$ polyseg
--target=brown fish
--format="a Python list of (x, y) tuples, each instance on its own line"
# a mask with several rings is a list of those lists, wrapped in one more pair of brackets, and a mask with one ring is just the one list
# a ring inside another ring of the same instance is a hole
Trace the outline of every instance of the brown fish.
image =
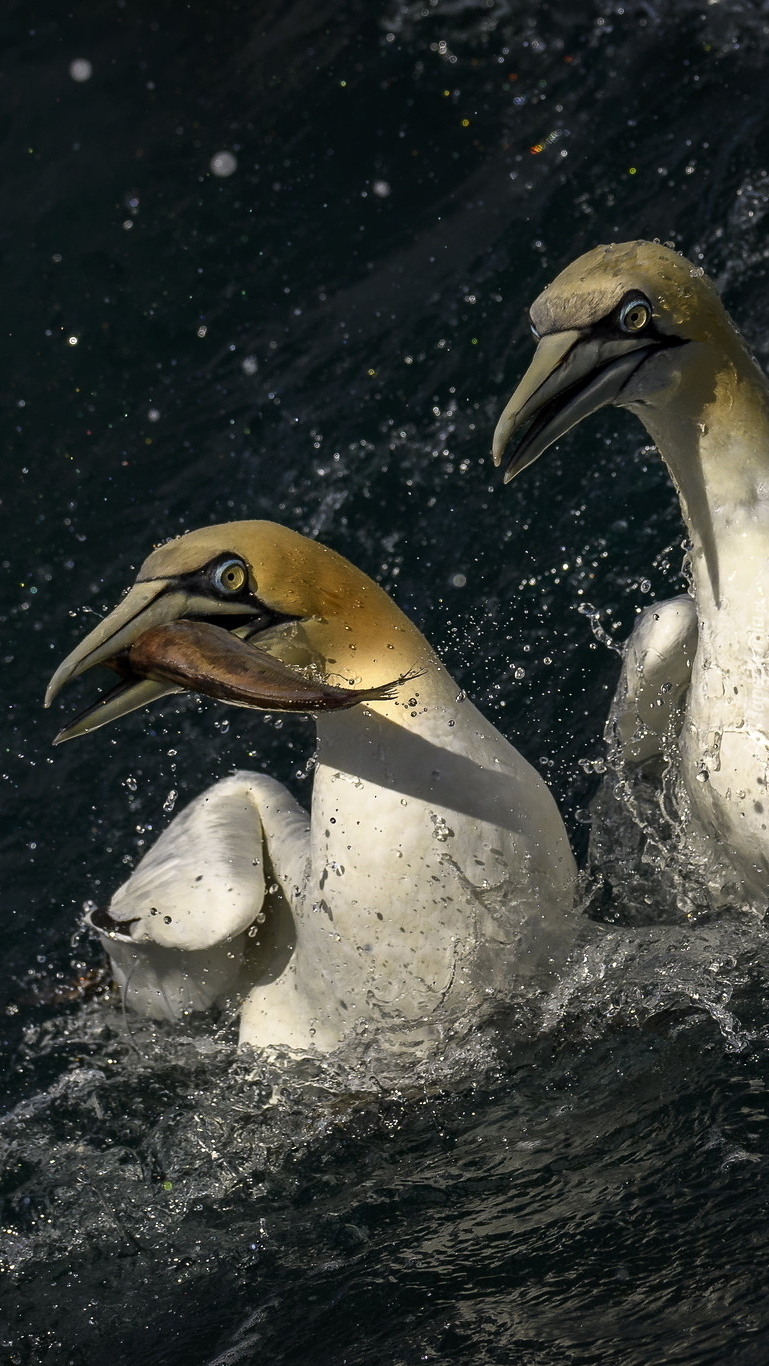
[(395, 690), (406, 678), (399, 678), (377, 687), (359, 689), (338, 687), (306, 677), (266, 651), (211, 623), (183, 619), (152, 627), (140, 636), (127, 653), (132, 675), (203, 694), (226, 703), (263, 709), (297, 712), (315, 712), (349, 708), (366, 701), (392, 699)]

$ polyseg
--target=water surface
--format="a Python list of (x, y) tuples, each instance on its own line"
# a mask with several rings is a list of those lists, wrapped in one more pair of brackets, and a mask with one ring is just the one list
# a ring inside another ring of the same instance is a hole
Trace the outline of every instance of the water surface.
[[(5, 471), (2, 604), (6, 695), (2, 1040), (6, 1063), (3, 1352), (10, 1363), (172, 1362), (465, 1363), (761, 1363), (766, 1359), (767, 1053), (765, 976), (760, 935), (730, 923), (634, 928), (609, 900), (583, 958), (538, 1016), (500, 1020), (497, 1033), (427, 1066), (404, 1093), (319, 1068), (270, 1069), (236, 1053), (233, 1023), (176, 1031), (125, 1023), (113, 1002), (67, 1000), (72, 984), (100, 965), (98, 947), (77, 931), (84, 901), (105, 899), (175, 808), (234, 765), (268, 769), (308, 800), (311, 723), (269, 720), (191, 700), (167, 705), (52, 752), (57, 721), (39, 703), (53, 666), (122, 591), (153, 542), (211, 520), (269, 516), (327, 541), (381, 581), (438, 647), (457, 680), (549, 780), (582, 857), (617, 653), (640, 607), (681, 590), (683, 525), (667, 475), (630, 415), (609, 411), (583, 426), (505, 491), (487, 457), (493, 423), (531, 353), (523, 309), (566, 261), (600, 241), (659, 236), (708, 269), (759, 358), (769, 359), (767, 67), (769, 8), (758, 0), (568, 5), (436, 3), (143, 4), (143, 0), (11, 1), (2, 14)], [(228, 177), (210, 170), (222, 151), (238, 162)], [(75, 60), (91, 63), (87, 81), (69, 74)]]

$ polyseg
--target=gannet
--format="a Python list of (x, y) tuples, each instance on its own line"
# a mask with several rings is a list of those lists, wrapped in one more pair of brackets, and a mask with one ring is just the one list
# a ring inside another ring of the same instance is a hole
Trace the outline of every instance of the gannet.
[(597, 247), (569, 266), (540, 295), (530, 309), (531, 329), (538, 343), (533, 362), (503, 412), (494, 434), (493, 457), (499, 465), (511, 436), (528, 426), (506, 464), (506, 483), (582, 419), (608, 403), (629, 409), (640, 418), (667, 466), (679, 496), (690, 543), (692, 593), (646, 609), (630, 638), (612, 717), (622, 757), (627, 764), (671, 769), (689, 827), (681, 835), (712, 853), (711, 900), (766, 908), (769, 884), (769, 387), (703, 270), (658, 243), (635, 242)]
[(334, 551), (275, 523), (244, 521), (192, 531), (152, 552), (122, 603), (64, 660), (49, 685), (46, 705), (68, 680), (104, 663), (122, 675), (116, 689), (61, 732), (58, 740), (80, 735), (174, 689), (191, 689), (246, 706), (316, 712), (318, 750), (310, 816), (278, 780), (245, 770), (216, 783), (176, 817), (105, 909), (87, 917), (101, 936), (127, 1003), (147, 1016), (175, 1018), (235, 995), (239, 998), (241, 1043), (327, 1052), (354, 1038), (388, 1038), (388, 1047), (409, 1050), (438, 1038), (447, 1020), (470, 1016), (496, 995), (547, 976), (569, 951), (575, 866), (556, 804), (541, 777), (461, 693), (426, 641), (381, 588)]

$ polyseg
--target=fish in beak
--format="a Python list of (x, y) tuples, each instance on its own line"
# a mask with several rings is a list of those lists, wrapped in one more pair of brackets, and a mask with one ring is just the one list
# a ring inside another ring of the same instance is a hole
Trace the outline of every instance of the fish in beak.
[[(207, 550), (213, 528), (189, 535), (153, 553), (143, 565), (138, 580), (119, 605), (68, 655), (52, 677), (44, 699), (47, 708), (64, 685), (99, 664), (118, 674), (119, 682), (59, 732), (54, 743), (83, 735), (173, 692), (193, 691), (239, 706), (285, 711), (314, 712), (349, 708), (363, 701), (388, 700), (405, 677), (369, 688), (341, 688), (305, 675), (255, 643), (261, 633), (273, 640), (279, 630), (302, 620), (298, 613), (264, 601), (259, 595), (251, 566), (245, 556), (226, 550), (190, 568), (190, 540)], [(177, 573), (153, 573), (177, 559)]]

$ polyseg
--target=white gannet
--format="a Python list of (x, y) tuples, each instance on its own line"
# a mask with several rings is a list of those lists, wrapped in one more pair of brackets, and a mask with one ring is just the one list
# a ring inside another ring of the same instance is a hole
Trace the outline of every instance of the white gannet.
[(575, 863), (554, 801), (541, 777), (460, 692), (423, 637), (381, 588), (331, 549), (270, 522), (235, 522), (188, 533), (152, 552), (122, 603), (65, 659), (49, 685), (46, 705), (67, 681), (101, 663), (122, 675), (116, 689), (57, 736), (60, 740), (84, 733), (170, 691), (188, 688), (242, 705), (315, 711), (319, 746), (310, 817), (281, 783), (261, 773), (239, 772), (215, 784), (176, 817), (105, 909), (91, 913), (127, 1002), (147, 1016), (174, 1018), (234, 994), (241, 999), (241, 1042), (328, 1051), (352, 1036), (374, 1032), (399, 1047), (423, 1045), (438, 1034), (445, 1018), (469, 1015), (513, 985), (546, 979), (570, 951)]
[(612, 717), (625, 763), (661, 770), (669, 759), (682, 810), (692, 812), (683, 847), (709, 849), (711, 900), (766, 908), (769, 888), (769, 387), (704, 272), (661, 244), (636, 242), (596, 247), (568, 267), (541, 294), (530, 309), (531, 326), (538, 343), (533, 362), (501, 415), (494, 437), (494, 459), (499, 465), (511, 435), (527, 427), (507, 463), (506, 483), (583, 418), (609, 403), (630, 409), (640, 418), (665, 461), (678, 493), (691, 545), (692, 597), (687, 595), (646, 609), (630, 638)]

